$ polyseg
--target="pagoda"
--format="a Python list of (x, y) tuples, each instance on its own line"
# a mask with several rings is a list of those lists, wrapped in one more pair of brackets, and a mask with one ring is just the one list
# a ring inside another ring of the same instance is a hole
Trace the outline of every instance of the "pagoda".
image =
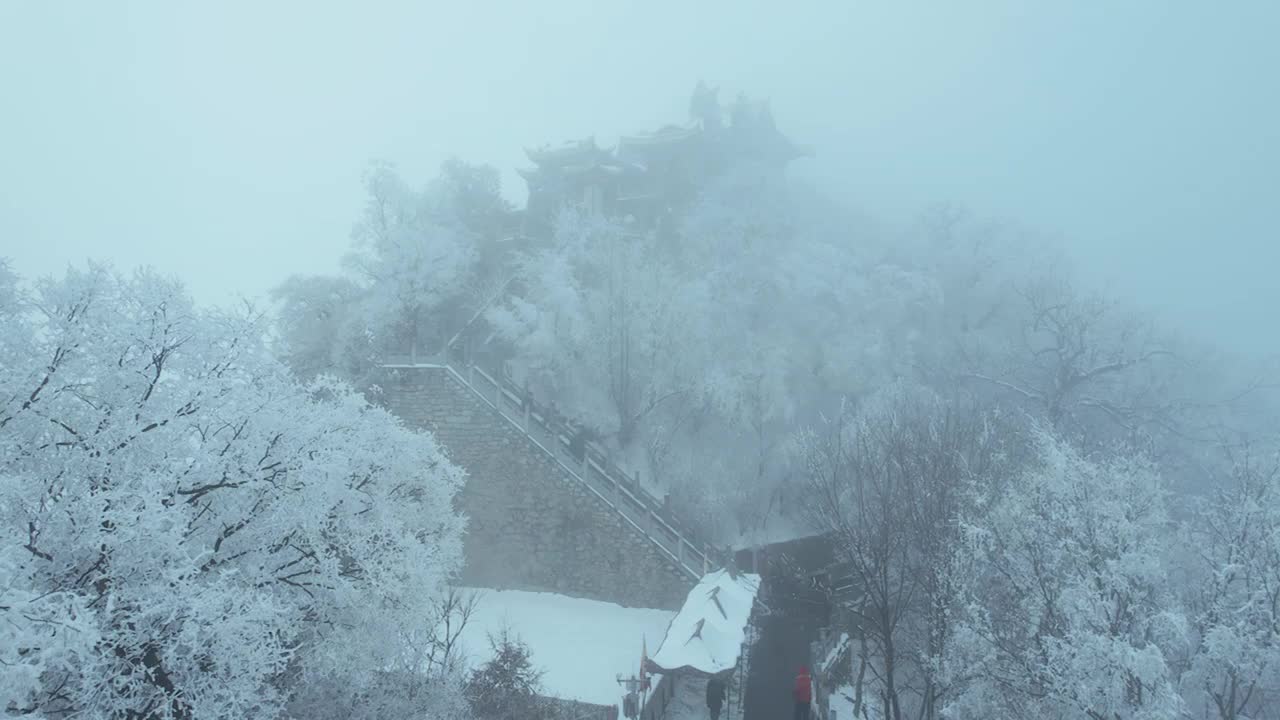
[(565, 207), (576, 207), (620, 221), (639, 230), (651, 229), (689, 205), (712, 179), (738, 166), (749, 165), (767, 172), (782, 173), (792, 160), (810, 154), (778, 132), (767, 103), (752, 102), (741, 96), (729, 110), (727, 124), (715, 90), (699, 83), (690, 102), (690, 122), (683, 125), (669, 125), (652, 132), (621, 137), (613, 148), (600, 147), (592, 138), (524, 151), (534, 167), (518, 170), (528, 185), (528, 201), (525, 216), (525, 234), (537, 237), (549, 236), (558, 213)]

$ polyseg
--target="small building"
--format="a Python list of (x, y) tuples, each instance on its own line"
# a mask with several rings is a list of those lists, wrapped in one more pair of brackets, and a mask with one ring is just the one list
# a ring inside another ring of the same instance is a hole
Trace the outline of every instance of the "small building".
[(723, 111), (713, 91), (700, 83), (691, 102), (691, 122), (683, 125), (668, 125), (653, 132), (620, 137), (614, 148), (601, 147), (591, 138), (524, 151), (534, 167), (517, 170), (529, 186), (524, 233), (534, 237), (545, 237), (551, 233), (558, 213), (565, 207), (576, 207), (614, 219), (641, 230), (652, 230), (690, 204), (710, 181), (736, 166), (746, 165), (781, 174), (790, 162), (809, 153), (778, 132), (768, 105), (741, 97), (728, 109), (729, 123), (722, 122)]
[(731, 720), (741, 717), (754, 618), (757, 614), (761, 580), (759, 575), (738, 572), (731, 567), (705, 575), (689, 593), (685, 602), (670, 624), (657, 653), (645, 659), (645, 671), (661, 674), (661, 679), (654, 689), (655, 698), (642, 720), (665, 717), (668, 704), (682, 706), (685, 712), (700, 706), (708, 681), (715, 677), (726, 689), (724, 719)]

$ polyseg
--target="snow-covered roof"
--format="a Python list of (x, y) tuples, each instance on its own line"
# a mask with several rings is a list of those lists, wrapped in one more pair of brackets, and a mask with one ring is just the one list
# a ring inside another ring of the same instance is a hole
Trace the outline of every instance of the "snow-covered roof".
[(683, 606), (672, 621), (660, 648), (649, 660), (659, 672), (692, 670), (707, 674), (717, 674), (736, 666), (746, 635), (746, 630), (761, 583), (760, 575), (739, 573), (735, 579), (727, 570), (720, 570), (708, 574), (691, 590)]
[(550, 165), (560, 166), (576, 162), (580, 163), (587, 159), (593, 159), (607, 156), (607, 151), (596, 144), (594, 137), (590, 137), (585, 139), (567, 142), (556, 145), (546, 145), (536, 148), (525, 148), (525, 154), (533, 162), (539, 166)]
[(667, 125), (656, 131), (619, 137), (618, 146), (620, 150), (633, 147), (652, 146), (675, 143), (701, 136), (702, 130), (700, 126), (692, 124), (687, 126)]

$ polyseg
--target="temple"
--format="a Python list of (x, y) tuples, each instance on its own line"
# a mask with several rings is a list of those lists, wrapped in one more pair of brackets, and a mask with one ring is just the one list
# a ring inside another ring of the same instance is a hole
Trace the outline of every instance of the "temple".
[(690, 103), (690, 123), (683, 125), (669, 125), (650, 133), (620, 137), (614, 148), (600, 147), (593, 138), (558, 145), (525, 150), (533, 168), (517, 170), (528, 184), (528, 201), (525, 216), (525, 235), (548, 236), (560, 209), (574, 205), (643, 230), (651, 229), (696, 199), (699, 190), (718, 175), (735, 167), (749, 165), (766, 171), (782, 173), (790, 162), (809, 153), (778, 132), (767, 103), (753, 102), (741, 97), (728, 109), (728, 123), (724, 121), (725, 112), (716, 97), (716, 91), (699, 82)]

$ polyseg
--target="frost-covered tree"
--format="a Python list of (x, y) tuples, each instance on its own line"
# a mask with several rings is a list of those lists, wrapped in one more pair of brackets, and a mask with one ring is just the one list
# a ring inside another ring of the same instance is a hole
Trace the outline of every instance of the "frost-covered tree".
[(512, 206), (502, 195), (499, 171), (491, 166), (468, 163), (452, 157), (444, 162), (437, 177), (429, 184), (424, 193), (432, 213), (452, 225), (475, 246), (478, 263), (477, 272), (481, 275), (491, 275), (502, 270), (507, 258), (513, 226)]
[(945, 400), (921, 389), (894, 386), (868, 400), (863, 407), (841, 414), (820, 430), (803, 433), (797, 446), (808, 485), (808, 508), (817, 527), (831, 535), (835, 559), (857, 591), (842, 604), (850, 625), (842, 629), (858, 640), (853, 659), (853, 701), (856, 708), (882, 707), (886, 718), (937, 718), (950, 695), (953, 681), (942, 671), (942, 659), (954, 632), (953, 623), (961, 579), (956, 577), (954, 558), (960, 537), (958, 519), (973, 509), (973, 497), (1002, 473), (1004, 447), (994, 419), (966, 402)]
[(964, 611), (958, 615), (946, 659), (946, 675), (961, 689), (948, 705), (949, 716), (957, 718), (1073, 718), (1100, 720), (1175, 718), (1183, 708), (1169, 656), (1183, 641), (1185, 624), (1168, 585), (1166, 554), (1172, 535), (1165, 509), (1165, 486), (1155, 467), (1143, 457), (1130, 455), (1092, 460), (1046, 431), (1035, 433), (1036, 458), (1026, 472), (1000, 489), (988, 509), (967, 525), (965, 551), (957, 559), (956, 577), (968, 579)]
[(493, 327), (516, 348), (523, 369), (533, 389), (567, 407), (584, 423), (614, 437), (623, 447), (631, 442), (640, 423), (659, 406), (689, 392), (680, 342), (687, 335), (681, 331), (687, 299), (672, 269), (659, 254), (652, 252), (648, 236), (632, 233), (621, 225), (596, 215), (570, 210), (559, 217), (554, 245), (523, 257), (518, 273), (524, 292), (489, 310), (488, 318)]
[(375, 163), (365, 175), (366, 204), (352, 231), (352, 248), (343, 260), (344, 275), (290, 278), (272, 292), (278, 304), (278, 348), (289, 365), (304, 379), (323, 371), (335, 374), (364, 388), (371, 382), (370, 372), (381, 359), (394, 355), (433, 355), (470, 318), (509, 270), (510, 207), (502, 197), (495, 169), (450, 159), (442, 167), (439, 174), (420, 191), (409, 186), (390, 164)]
[(370, 320), (363, 311), (367, 291), (349, 278), (324, 276), (293, 276), (272, 291), (272, 296), (278, 303), (277, 328), (281, 332), (276, 344), (278, 354), (300, 379), (307, 380), (326, 374), (348, 379), (359, 387), (367, 386), (377, 355)]
[(522, 259), (518, 291), (487, 314), (488, 323), (513, 347), (512, 365), (539, 395), (616, 442), (619, 450), (683, 504), (717, 516), (722, 530), (754, 531), (779, 510), (799, 506), (782, 498), (783, 481), (792, 469), (783, 448), (794, 427), (838, 406), (841, 395), (869, 393), (909, 371), (941, 299), (936, 286), (924, 272), (899, 266), (855, 243), (848, 224), (820, 202), (787, 187), (776, 174), (748, 166), (730, 171), (708, 183), (667, 233), (633, 233), (626, 224), (572, 210), (563, 214), (553, 242)]
[(336, 667), (311, 675), (295, 689), (286, 710), (286, 716), (300, 720), (379, 720), (390, 717), (425, 718), (432, 720), (473, 720), (465, 695), (465, 667), (461, 637), (478, 603), (478, 596), (452, 588), (438, 596), (427, 608), (428, 612), (416, 622), (399, 627), (394, 638), (395, 651), (384, 655), (379, 671), (371, 677), (354, 684), (348, 667)]
[(1008, 404), (1028, 410), (1063, 435), (1099, 448), (1116, 441), (1148, 446), (1166, 436), (1186, 438), (1192, 426), (1188, 424), (1193, 385), (1188, 358), (1179, 358), (1180, 344), (1147, 317), (1099, 292), (1079, 290), (1076, 280), (1061, 270), (1032, 269), (1025, 280), (1010, 280), (1003, 288), (1003, 301), (992, 305), (991, 313), (976, 317), (969, 329), (945, 328), (956, 341), (949, 354), (956, 372), (952, 377), (980, 382)]
[(1190, 530), (1185, 555), (1191, 562), (1190, 599), (1194, 640), (1181, 681), (1183, 693), (1196, 716), (1231, 720), (1280, 716), (1276, 706), (1280, 701), (1280, 465), (1275, 457), (1258, 457), (1249, 451), (1235, 459), (1230, 478), (1201, 502)]
[(366, 177), (367, 201), (362, 217), (352, 232), (353, 250), (344, 260), (346, 267), (362, 282), (367, 294), (362, 310), (372, 322), (384, 348), (408, 352), (437, 350), (455, 327), (458, 315), (447, 306), (460, 298), (472, 277), (477, 250), (458, 222), (446, 212), (452, 207), (429, 195), (414, 192), (387, 165), (376, 165)]
[(217, 718), (274, 716), (297, 687), (340, 673), (346, 695), (364, 692), (406, 650), (398, 634), (422, 622), (460, 558), (461, 520), (451, 507), (462, 473), (447, 461), (431, 437), (414, 433), (343, 385), (325, 378), (300, 386), (267, 350), (260, 316), (196, 308), (178, 284), (145, 271), (122, 277), (98, 266), (39, 283), (29, 297), (0, 277), (0, 557), (0, 683), (7, 712), (48, 717)]
[(508, 629), (503, 629), (499, 634), (488, 636), (493, 657), (469, 674), (465, 688), (465, 694), (475, 716), (483, 720), (543, 720), (551, 715), (551, 707), (540, 695), (542, 672), (535, 667), (529, 647)]
[(960, 384), (1006, 407), (1026, 412), (1078, 443), (1100, 452), (1122, 441), (1152, 455), (1174, 488), (1203, 488), (1205, 478), (1221, 473), (1215, 446), (1222, 432), (1259, 434), (1275, 426), (1275, 369), (1180, 335), (1133, 307), (1090, 285), (1090, 278), (1074, 272), (1060, 249), (1017, 226), (976, 219), (954, 208), (939, 208), (925, 214), (889, 255), (893, 264), (933, 279), (942, 298), (923, 323), (925, 341), (912, 345), (917, 376), (934, 388), (950, 388)]

